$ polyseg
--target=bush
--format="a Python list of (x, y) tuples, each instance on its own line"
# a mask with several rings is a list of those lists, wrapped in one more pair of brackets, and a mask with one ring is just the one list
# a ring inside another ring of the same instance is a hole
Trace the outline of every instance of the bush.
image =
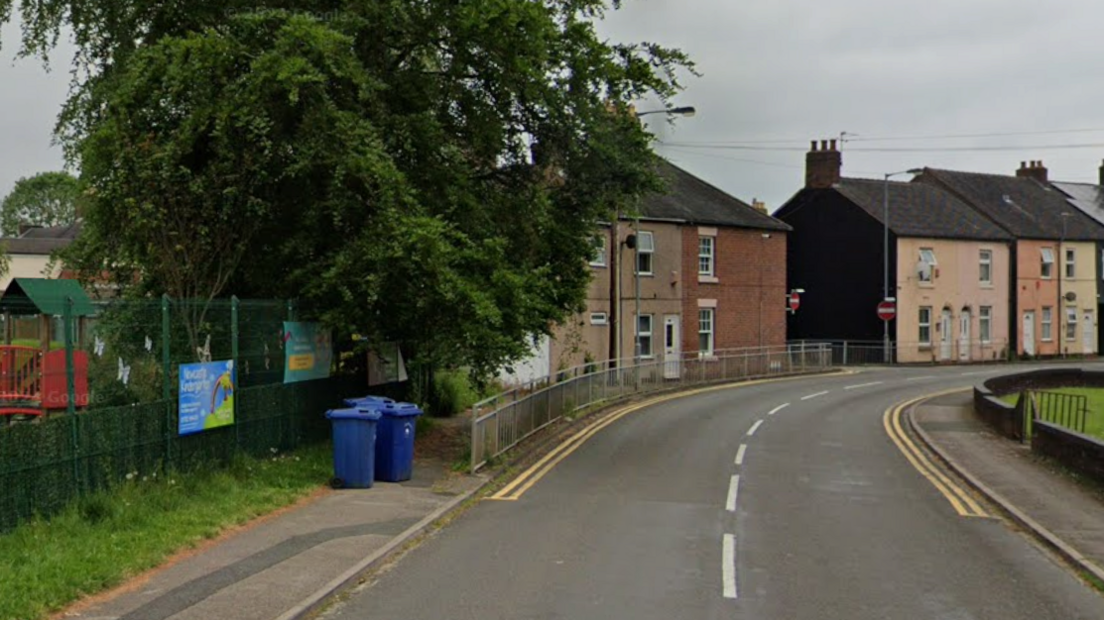
[(467, 409), (479, 399), (479, 395), (472, 385), (468, 373), (461, 370), (449, 370), (436, 372), (433, 379), (433, 388), (429, 404), (430, 414), (439, 417), (450, 417)]

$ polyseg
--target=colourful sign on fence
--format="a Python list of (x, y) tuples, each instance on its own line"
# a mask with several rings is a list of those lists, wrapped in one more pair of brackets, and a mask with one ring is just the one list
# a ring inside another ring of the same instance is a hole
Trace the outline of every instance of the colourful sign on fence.
[(316, 323), (292, 322), (284, 322), (285, 371), (284, 383), (326, 378), (330, 376), (331, 365), (333, 354), (331, 334), (329, 330)]
[(236, 383), (236, 376), (233, 361), (218, 361), (206, 363), (179, 365), (179, 435), (186, 435), (201, 432), (205, 430), (234, 424), (234, 395)]

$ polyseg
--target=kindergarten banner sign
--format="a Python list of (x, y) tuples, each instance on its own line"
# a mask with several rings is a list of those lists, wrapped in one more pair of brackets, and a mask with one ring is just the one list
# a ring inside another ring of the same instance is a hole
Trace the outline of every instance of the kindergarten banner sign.
[(284, 322), (285, 371), (283, 383), (289, 383), (329, 377), (333, 353), (331, 332), (316, 323), (294, 322)]
[(179, 365), (179, 435), (188, 435), (206, 430), (230, 425), (234, 423), (234, 394), (236, 383), (236, 376), (233, 361), (220, 361), (205, 363)]

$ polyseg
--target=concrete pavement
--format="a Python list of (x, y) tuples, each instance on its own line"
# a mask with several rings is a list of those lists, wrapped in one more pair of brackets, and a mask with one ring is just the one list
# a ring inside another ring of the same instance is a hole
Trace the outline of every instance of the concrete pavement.
[(360, 575), (378, 566), (410, 540), (429, 529), (436, 520), (459, 505), (485, 483), (486, 477), (453, 474), (444, 463), (416, 460), (413, 479), (400, 483), (376, 483), (369, 489), (326, 491), (319, 497), (273, 517), (258, 522), (138, 578), (123, 587), (65, 613), (63, 617), (90, 620), (292, 620), (309, 615), (342, 587), (356, 583)]
[[(66, 613), (66, 617), (87, 620), (186, 620), (216, 618), (231, 620), (298, 620), (319, 608), (331, 597), (383, 562), (482, 487), (487, 478), (453, 475), (443, 463), (417, 463), (413, 480), (398, 484), (377, 483), (373, 489), (325, 492), (320, 498), (249, 527), (151, 573), (91, 605)], [(973, 416), (969, 393), (963, 392), (926, 401), (910, 412), (911, 427), (922, 440), (985, 497), (1002, 508), (1003, 512), (1078, 568), (1104, 579), (1104, 502), (1099, 494), (1032, 456), (1028, 448), (995, 435)]]
[(1070, 473), (1032, 453), (1029, 446), (998, 435), (973, 414), (972, 393), (967, 391), (938, 397), (920, 404), (909, 414), (913, 430), (946, 464), (964, 479), (982, 496), (999, 507), (1005, 515), (1076, 568), (1104, 582), (1104, 495), (1099, 487), (1075, 480)]

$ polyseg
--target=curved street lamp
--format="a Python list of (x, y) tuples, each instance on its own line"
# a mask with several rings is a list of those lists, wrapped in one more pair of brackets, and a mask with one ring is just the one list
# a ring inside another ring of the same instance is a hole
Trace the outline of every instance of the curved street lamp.
[[(884, 174), (883, 219), (884, 230), (883, 241), (884, 266), (883, 273), (883, 301), (889, 301), (890, 297), (889, 290), (889, 182), (891, 177), (904, 174), (918, 175), (924, 171), (921, 167), (908, 170)], [(884, 327), (884, 337), (883, 342), (884, 352), (883, 357), (885, 363), (892, 363), (892, 356), (890, 348), (889, 321), (883, 321)]]

